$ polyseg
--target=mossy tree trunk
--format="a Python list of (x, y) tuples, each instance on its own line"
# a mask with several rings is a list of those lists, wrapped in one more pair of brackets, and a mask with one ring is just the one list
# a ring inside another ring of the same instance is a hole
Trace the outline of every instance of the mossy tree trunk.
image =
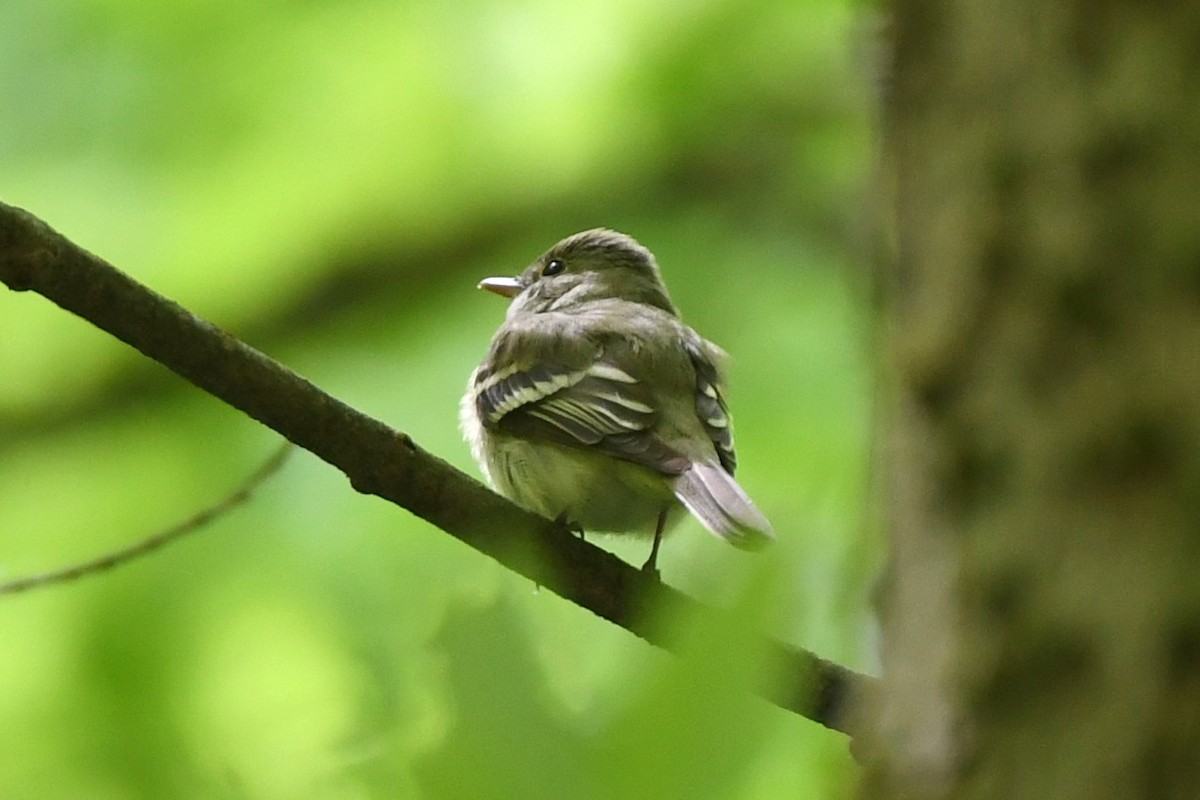
[(896, 257), (885, 278), (893, 385), (887, 475), (892, 557), (880, 594), (887, 692), (874, 713), (876, 740), (862, 793), (868, 797), (1033, 799), (1200, 798), (1200, 3), (897, 0), (893, 4), (895, 47), (885, 115), (885, 135), (894, 191)]

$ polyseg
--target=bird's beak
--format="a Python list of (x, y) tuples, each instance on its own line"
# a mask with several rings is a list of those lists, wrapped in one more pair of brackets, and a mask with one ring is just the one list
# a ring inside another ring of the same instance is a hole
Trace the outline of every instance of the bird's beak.
[(516, 277), (491, 277), (483, 280), (478, 284), (478, 288), (492, 292), (505, 297), (514, 297), (522, 291), (523, 287)]

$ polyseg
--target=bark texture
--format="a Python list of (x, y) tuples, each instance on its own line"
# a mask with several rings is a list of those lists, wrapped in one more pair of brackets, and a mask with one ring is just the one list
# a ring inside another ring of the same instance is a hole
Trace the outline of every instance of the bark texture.
[(1200, 5), (1192, 3), (899, 0), (893, 3), (895, 48), (885, 118), (887, 153), (895, 183), (896, 257), (885, 278), (894, 384), (887, 477), (893, 557), (881, 590), (887, 698), (876, 709), (877, 750), (864, 787), (864, 796), (928, 798), (1200, 798)]

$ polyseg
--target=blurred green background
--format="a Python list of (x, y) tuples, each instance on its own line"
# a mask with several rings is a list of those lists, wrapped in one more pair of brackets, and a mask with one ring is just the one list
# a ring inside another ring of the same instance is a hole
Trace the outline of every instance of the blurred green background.
[[(659, 798), (835, 798), (849, 794), (854, 776), (845, 738), (747, 695), (743, 686), (761, 669), (752, 642), (760, 630), (859, 668), (872, 668), (868, 596), (878, 557), (865, 514), (872, 414), (871, 317), (863, 245), (872, 147), (862, 8), (851, 2), (455, 0), (439, 3), (193, 0), (16, 0), (0, 7), (0, 196), (41, 216), (67, 236), (476, 476), (456, 426), (458, 398), (504, 312), (503, 301), (473, 289), (481, 276), (515, 273), (559, 237), (600, 224), (629, 232), (655, 251), (686, 320), (733, 355), (731, 402), (737, 424), (741, 482), (779, 529), (779, 545), (757, 556), (725, 547), (689, 519), (667, 543), (659, 562), (666, 581), (707, 602), (738, 608), (737, 627), (680, 631), (687, 657), (673, 658), (523, 580), (403, 511), (353, 492), (340, 474), (302, 452), (248, 505), (173, 548), (107, 575), (0, 601), (0, 798)], [(275, 448), (274, 435), (39, 297), (0, 291), (0, 578), (89, 558), (164, 527), (223, 496)], [(647, 542), (600, 539), (630, 561), (642, 562)]]

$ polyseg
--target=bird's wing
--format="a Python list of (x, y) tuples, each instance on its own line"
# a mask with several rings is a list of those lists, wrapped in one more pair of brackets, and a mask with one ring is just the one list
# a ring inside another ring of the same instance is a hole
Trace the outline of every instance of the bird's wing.
[[(696, 413), (715, 448), (722, 467), (732, 476), (735, 471), (737, 461), (734, 446), (731, 418), (722, 392), (722, 379), (713, 355), (723, 355), (714, 345), (702, 341), (686, 343), (685, 347), (696, 374)], [(717, 351), (712, 355), (708, 350)]]
[(492, 372), (481, 369), (476, 378), (476, 410), (484, 426), (523, 437), (547, 440), (574, 447), (588, 448), (649, 467), (665, 474), (680, 474), (690, 466), (691, 460), (662, 441), (653, 431), (659, 411), (647, 386), (627, 371), (605, 359), (601, 349), (586, 363), (574, 367), (542, 362), (528, 366), (511, 365)]

